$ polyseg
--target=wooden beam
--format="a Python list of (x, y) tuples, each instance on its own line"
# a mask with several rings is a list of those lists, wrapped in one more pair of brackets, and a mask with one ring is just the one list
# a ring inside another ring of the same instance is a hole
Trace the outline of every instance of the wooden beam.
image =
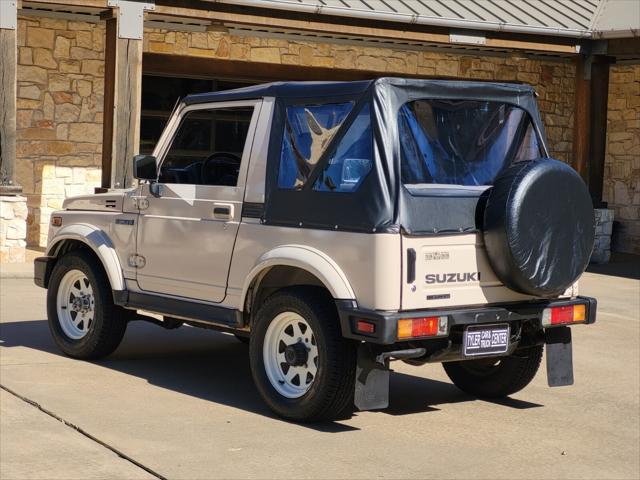
[[(271, 29), (282, 29), (307, 33), (312, 35), (325, 34), (344, 36), (366, 37), (376, 39), (399, 40), (432, 44), (450, 44), (450, 38), (446, 28), (435, 28), (428, 30), (422, 25), (419, 30), (404, 28), (404, 24), (393, 24), (393, 28), (382, 22), (368, 22), (358, 25), (346, 24), (345, 19), (337, 18), (333, 22), (318, 20), (305, 20), (283, 17), (281, 12), (264, 10), (269, 14), (261, 15), (245, 13), (217, 11), (213, 5), (206, 9), (178, 7), (169, 5), (156, 5), (155, 13), (165, 15), (186, 18), (208, 19), (215, 22), (246, 25)], [(577, 54), (575, 45), (579, 40), (562, 38), (554, 39), (539, 39), (534, 36), (524, 39), (519, 39), (495, 38), (489, 34), (485, 46), (491, 48), (502, 48), (564, 54)], [(460, 47), (461, 44), (451, 44)]]
[(607, 42), (607, 55), (612, 56), (632, 56), (636, 58), (640, 57), (640, 37), (635, 37), (633, 38), (609, 39)]
[(486, 47), (495, 48), (501, 48), (517, 50), (523, 50), (535, 52), (550, 52), (559, 54), (576, 55), (577, 51), (576, 44), (579, 42), (575, 39), (574, 44), (566, 44), (529, 40), (494, 38), (488, 37), (486, 40)]
[(589, 188), (596, 208), (600, 207), (603, 197), (604, 168), (605, 162), (608, 101), (609, 69), (611, 58), (603, 56), (596, 56), (591, 66), (591, 118), (590, 135), (591, 139), (590, 152), (591, 161), (589, 169)]
[(23, 6), (28, 6), (32, 3), (43, 4), (47, 4), (53, 7), (62, 7), (66, 6), (79, 7), (86, 7), (91, 8), (108, 9), (108, 0), (34, 0), (36, 1), (23, 0)]
[(576, 63), (576, 86), (574, 120), (574, 135), (573, 146), (574, 166), (589, 188), (596, 209), (602, 203), (606, 141), (608, 99), (609, 65), (613, 59), (607, 56), (593, 55), (586, 57), (581, 57)]
[(573, 166), (588, 185), (588, 172), (590, 153), (591, 99), (590, 60), (583, 56), (576, 59), (575, 94), (574, 125), (573, 148)]
[(102, 154), (102, 176), (101, 187), (107, 188), (111, 187), (112, 175), (113, 130), (114, 126), (115, 90), (116, 53), (117, 37), (117, 18), (111, 18), (106, 20), (105, 49), (105, 63), (104, 96), (103, 141)]
[(361, 70), (352, 70), (322, 67), (313, 67), (228, 60), (199, 57), (149, 53), (145, 53), (143, 59), (143, 73), (148, 74), (213, 78), (230, 78), (260, 81), (287, 80), (358, 80), (371, 79), (384, 76), (384, 72), (376, 72)]
[(102, 187), (125, 188), (132, 184), (132, 157), (139, 153), (140, 135), (142, 62), (143, 43), (141, 39), (121, 38), (118, 34), (118, 16), (107, 20), (105, 51), (105, 79), (103, 145), (102, 164), (103, 168)]
[(17, 29), (1, 28), (0, 33), (0, 191), (15, 193), (20, 190), (16, 183), (15, 171), (16, 165), (16, 102), (17, 80)]
[(141, 95), (143, 44), (142, 40), (126, 39), (118, 39), (117, 53), (115, 107), (114, 117), (115, 121), (113, 151), (115, 170), (112, 174), (112, 181), (114, 186), (129, 187), (133, 179), (132, 162), (133, 156), (139, 153), (140, 139)]

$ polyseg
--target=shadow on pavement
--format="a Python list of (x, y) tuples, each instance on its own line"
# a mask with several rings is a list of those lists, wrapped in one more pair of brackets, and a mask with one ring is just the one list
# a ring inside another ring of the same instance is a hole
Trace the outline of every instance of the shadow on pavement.
[(587, 272), (605, 275), (614, 276), (638, 280), (640, 280), (640, 255), (636, 255), (620, 253), (612, 253), (610, 262), (606, 264), (592, 264), (587, 267)]
[[(262, 400), (254, 386), (249, 366), (248, 347), (231, 336), (213, 331), (186, 327), (170, 331), (142, 322), (135, 322), (129, 325), (122, 344), (114, 354), (107, 358), (93, 363), (98, 366), (111, 369), (147, 380), (151, 384), (177, 392), (273, 418), (274, 416)], [(394, 415), (439, 411), (436, 405), (477, 400), (463, 393), (450, 383), (394, 372), (391, 377), (390, 407), (380, 413)], [(11, 322), (0, 324), (0, 346), (7, 348), (20, 346), (62, 356), (51, 338), (46, 320)], [(356, 428), (336, 422), (303, 425), (318, 431), (335, 433), (356, 430)], [(543, 406), (508, 398), (494, 403), (518, 409)]]

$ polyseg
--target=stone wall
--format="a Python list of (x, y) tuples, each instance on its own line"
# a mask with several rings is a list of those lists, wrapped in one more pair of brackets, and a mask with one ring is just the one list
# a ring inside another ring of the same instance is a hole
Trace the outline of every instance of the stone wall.
[(26, 198), (23, 196), (0, 196), (0, 263), (17, 263), (25, 261), (26, 234), (27, 236), (26, 225), (27, 213)]
[(18, 29), (17, 158), (16, 172), (18, 181), (23, 187), (29, 208), (28, 223), (28, 241), (30, 245), (45, 246), (50, 214), (53, 210), (60, 208), (65, 197), (92, 192), (94, 187), (100, 185), (104, 75), (104, 25), (55, 19), (29, 17), (20, 19)]
[(616, 251), (640, 254), (640, 65), (612, 65), (610, 72), (610, 78), (608, 98), (607, 141), (604, 182), (604, 199), (615, 212), (615, 219), (612, 250)]
[[(28, 243), (45, 246), (50, 213), (60, 207), (64, 197), (92, 191), (100, 182), (104, 76), (104, 25), (55, 19), (27, 17), (19, 19), (17, 169), (17, 179), (23, 185), (29, 208)], [(239, 36), (218, 32), (173, 32), (155, 29), (145, 29), (144, 52), (195, 56), (253, 62), (365, 70), (388, 75), (414, 74), (427, 77), (440, 76), (473, 79), (528, 82), (541, 94), (538, 99), (553, 156), (570, 163), (573, 133), (574, 83), (575, 69), (573, 63), (512, 57), (484, 56), (334, 44)]]

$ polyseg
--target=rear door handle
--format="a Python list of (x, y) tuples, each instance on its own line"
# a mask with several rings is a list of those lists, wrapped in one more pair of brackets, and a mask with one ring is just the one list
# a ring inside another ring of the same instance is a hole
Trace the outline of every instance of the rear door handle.
[(233, 218), (233, 205), (229, 204), (214, 204), (213, 213), (215, 218), (228, 220)]
[(415, 282), (416, 274), (416, 252), (412, 247), (407, 250), (407, 276), (406, 280), (408, 284)]

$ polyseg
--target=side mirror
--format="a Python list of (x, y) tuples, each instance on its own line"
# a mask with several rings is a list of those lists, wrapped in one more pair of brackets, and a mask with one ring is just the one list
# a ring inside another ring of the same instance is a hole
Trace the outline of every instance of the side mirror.
[(152, 181), (157, 180), (158, 175), (157, 170), (156, 158), (151, 155), (136, 155), (133, 159), (133, 175), (136, 179), (141, 180), (147, 180)]

